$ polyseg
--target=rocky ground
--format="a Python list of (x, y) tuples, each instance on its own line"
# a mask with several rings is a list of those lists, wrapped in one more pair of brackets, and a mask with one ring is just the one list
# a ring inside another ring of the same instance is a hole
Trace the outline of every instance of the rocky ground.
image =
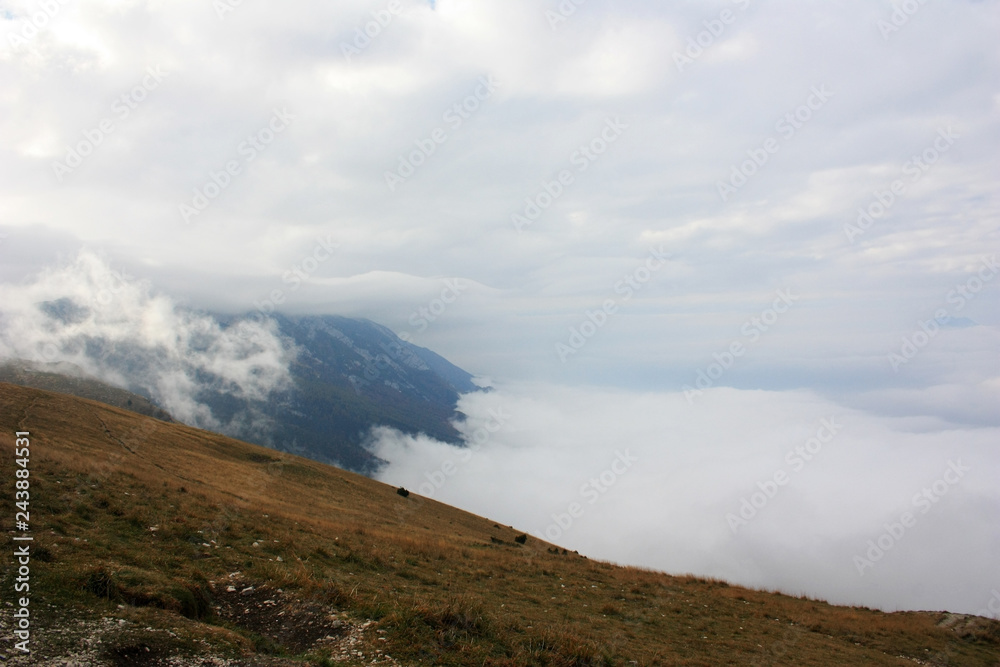
[[(314, 602), (302, 601), (278, 588), (246, 581), (234, 572), (227, 581), (213, 582), (214, 612), (212, 623), (224, 635), (227, 627), (238, 627), (257, 636), (257, 656), (224, 657), (213, 643), (203, 638), (182, 637), (177, 631), (137, 623), (127, 612), (120, 618), (78, 619), (56, 608), (41, 609), (32, 620), (32, 654), (23, 654), (8, 644), (0, 648), (0, 664), (39, 667), (149, 666), (154, 667), (283, 667), (304, 664), (281, 656), (309, 654), (330, 663), (358, 665), (401, 665), (379, 646), (385, 641), (376, 621), (351, 619), (347, 614)], [(0, 636), (12, 637), (10, 613), (0, 615)]]

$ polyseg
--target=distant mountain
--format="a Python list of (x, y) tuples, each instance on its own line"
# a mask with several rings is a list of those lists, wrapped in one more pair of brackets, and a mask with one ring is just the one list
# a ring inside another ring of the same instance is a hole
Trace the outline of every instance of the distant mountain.
[[(174, 347), (118, 334), (126, 326), (99, 324), (89, 305), (66, 298), (38, 304), (58, 335), (58, 345), (49, 346), (86, 366), (89, 376), (79, 366), (66, 362), (43, 364), (16, 362), (0, 368), (0, 381), (72, 394), (163, 419), (171, 418), (153, 402), (166, 406), (178, 420), (254, 443), (371, 475), (381, 463), (363, 445), (373, 426), (390, 426), (408, 434), (422, 433), (445, 442), (460, 443), (459, 434), (451, 421), (463, 418), (455, 410), (459, 394), (478, 390), (471, 375), (435, 353), (401, 340), (394, 332), (371, 321), (330, 315), (294, 317), (274, 314), (272, 322), (247, 323), (260, 316), (179, 312), (166, 339), (187, 341)], [(231, 370), (262, 349), (270, 351), (259, 367), (238, 371)], [(110, 385), (121, 381), (123, 389)]]
[(254, 426), (236, 429), (228, 435), (361, 472), (373, 472), (379, 462), (361, 445), (372, 426), (387, 425), (409, 434), (423, 433), (445, 442), (460, 443), (459, 433), (450, 421), (462, 417), (455, 409), (459, 394), (477, 390), (471, 375), (431, 351), (403, 341), (391, 330), (368, 320), (331, 316), (276, 317), (280, 333), (297, 351), (291, 370), (294, 388), (279, 393), (265, 404), (251, 405), (220, 394), (200, 398), (223, 420), (236, 410), (248, 410), (256, 415)]

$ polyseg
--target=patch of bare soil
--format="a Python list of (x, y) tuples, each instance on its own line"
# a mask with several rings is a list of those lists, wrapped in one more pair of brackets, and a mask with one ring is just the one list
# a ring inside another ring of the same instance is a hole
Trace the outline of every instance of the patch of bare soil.
[(299, 654), (321, 649), (335, 662), (364, 660), (365, 664), (398, 664), (378, 647), (381, 632), (374, 621), (355, 622), (348, 615), (316, 601), (301, 600), (279, 588), (275, 588), (267, 584), (255, 584), (242, 579), (235, 572), (226, 582), (213, 584), (214, 609), (218, 619), (260, 637), (259, 649)]
[(334, 640), (347, 632), (348, 620), (335, 610), (316, 602), (299, 600), (280, 589), (264, 584), (254, 584), (232, 576), (229, 581), (214, 586), (215, 612), (218, 618), (261, 637), (264, 643), (273, 643), (273, 648), (294, 654), (308, 651), (321, 639)]

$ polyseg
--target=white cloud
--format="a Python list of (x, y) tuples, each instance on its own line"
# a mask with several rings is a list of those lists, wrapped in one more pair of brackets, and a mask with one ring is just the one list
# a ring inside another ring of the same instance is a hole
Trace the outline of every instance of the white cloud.
[(277, 335), (272, 322), (248, 320), (223, 328), (213, 318), (180, 307), (168, 297), (152, 291), (151, 286), (113, 268), (94, 253), (81, 252), (71, 264), (42, 272), (32, 283), (0, 286), (0, 358), (45, 362), (69, 362), (110, 383), (145, 392), (181, 422), (224, 431), (233, 425), (222, 423), (199, 399), (205, 390), (223, 391), (253, 401), (266, 400), (272, 391), (287, 387), (290, 381), (288, 366), (293, 354)]
[[(947, 428), (975, 440), (995, 426), (995, 383), (1000, 374), (1000, 283), (991, 280), (959, 310), (946, 296), (1000, 249), (996, 176), (1000, 169), (995, 2), (928, 3), (898, 32), (884, 39), (876, 25), (889, 5), (779, 1), (764, 3), (652, 3), (639, 0), (588, 0), (553, 31), (543, 5), (529, 0), (403, 2), (403, 11), (349, 63), (340, 49), (384, 2), (242, 4), (220, 19), (211, 2), (70, 2), (27, 44), (16, 48), (5, 38), (36, 5), (14, 1), (0, 20), (0, 132), (7, 141), (0, 155), (0, 274), (4, 312), (22, 314), (3, 344), (18, 355), (35, 356), (47, 340), (72, 358), (72, 343), (97, 331), (178, 356), (199, 326), (187, 306), (239, 313), (282, 289), (286, 311), (366, 316), (399, 331), (411, 331), (410, 315), (430, 302), (443, 277), (463, 279), (471, 288), (416, 339), (474, 373), (509, 381), (615, 386), (670, 397), (731, 344), (782, 288), (803, 296), (715, 385), (775, 391), (760, 406), (776, 424), (804, 425), (778, 407), (791, 390), (810, 390), (808, 405), (866, 412), (859, 424), (884, 429), (889, 442), (944, 441)], [(41, 270), (66, 266), (80, 248), (97, 248), (112, 265), (157, 286), (127, 291), (128, 308), (97, 310), (82, 330), (52, 326), (33, 303), (63, 295), (83, 299), (100, 289), (89, 268)], [(800, 570), (760, 555), (786, 541), (763, 516), (740, 546), (705, 555), (718, 536), (707, 524), (669, 519), (699, 539), (672, 546), (691, 563), (775, 582)], [(716, 184), (819, 84), (835, 93), (732, 198), (721, 202)], [(565, 364), (553, 351), (635, 268), (653, 244), (672, 258)], [(275, 108), (287, 108), (296, 119), (188, 226), (177, 211), (265, 125)], [(950, 124), (962, 137), (853, 244), (844, 234), (846, 225)], [(648, 412), (608, 413), (586, 393), (575, 398), (608, 421), (577, 432), (562, 416), (564, 396), (541, 415), (587, 442), (591, 431), (650, 440)], [(248, 359), (274, 370), (283, 362), (273, 346), (244, 357), (225, 331), (208, 336), (227, 365), (213, 370), (250, 393)], [(887, 356), (940, 308), (977, 326), (945, 327), (908, 363), (893, 371)], [(693, 63), (678, 73), (672, 55), (728, 6), (739, 19)], [(521, 442), (496, 434), (522, 465), (577, 461), (530, 427)], [(519, 235), (509, 219), (565, 168), (575, 180)], [(395, 193), (386, 186), (385, 173), (439, 127), (448, 135)], [(583, 172), (570, 161), (608, 119), (617, 117), (630, 127)], [(116, 128), (61, 182), (52, 166), (107, 117)], [(185, 402), (190, 367), (171, 363), (156, 370), (164, 400), (194, 416), (199, 407)], [(340, 242), (339, 250), (293, 290), (282, 276), (309, 254), (319, 236)], [(499, 89), (456, 129), (442, 115), (472, 92), (482, 75), (500, 80)], [(170, 75), (123, 119), (111, 110), (156, 65)], [(997, 516), (993, 502), (967, 500), (974, 509), (954, 520), (971, 549), (981, 517)], [(938, 462), (939, 449), (914, 447), (900, 455), (912, 466)], [(141, 325), (158, 318), (162, 330), (188, 332), (174, 345)], [(837, 541), (836, 521), (821, 536), (831, 555), (854, 547)], [(578, 458), (600, 472), (607, 452), (597, 449)], [(545, 478), (525, 493), (554, 504)], [(709, 419), (704, 431), (731, 443), (733, 434)], [(650, 480), (649, 499), (677, 500)], [(916, 531), (941, 535), (931, 515)], [(607, 402), (633, 405), (631, 392)]]
[[(1000, 579), (1000, 566), (992, 556), (1000, 542), (1000, 529), (994, 519), (1000, 507), (1000, 493), (994, 484), (1000, 465), (995, 446), (1000, 428), (937, 427), (914, 430), (910, 421), (844, 406), (804, 391), (771, 392), (712, 389), (693, 407), (679, 393), (640, 393), (548, 385), (502, 384), (493, 393), (464, 395), (459, 407), (470, 418), (460, 429), (472, 447), (463, 449), (385, 429), (375, 434), (374, 451), (391, 462), (379, 478), (530, 532), (587, 555), (679, 573), (690, 572), (752, 586), (814, 596), (834, 602), (894, 609), (945, 609), (977, 614)], [(915, 519), (880, 559), (859, 573), (854, 556), (866, 557), (868, 539), (875, 541), (908, 510)], [(744, 523), (738, 520), (744, 500), (760, 505)], [(941, 495), (934, 483), (946, 476), (958, 480)], [(926, 488), (932, 490), (931, 500), (913, 501)], [(951, 462), (967, 470), (947, 475)]]

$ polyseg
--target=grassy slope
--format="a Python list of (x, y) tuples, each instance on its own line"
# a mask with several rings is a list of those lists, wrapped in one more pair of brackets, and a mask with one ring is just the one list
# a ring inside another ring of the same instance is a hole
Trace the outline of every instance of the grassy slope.
[[(0, 363), (0, 382), (4, 382), (83, 397), (125, 409), (146, 416), (151, 416), (164, 421), (173, 421), (169, 413), (152, 403), (148, 398), (82, 375), (83, 370), (70, 364), (68, 369), (57, 364), (46, 364), (17, 360)], [(73, 375), (74, 371), (80, 373), (80, 377)]]
[[(94, 664), (163, 664), (171, 656), (213, 655), (237, 660), (214, 664), (329, 664), (329, 659), (349, 655), (346, 664), (561, 665), (846, 665), (1000, 665), (1000, 623), (939, 613), (881, 613), (608, 564), (560, 552), (530, 537), (524, 547), (513, 542), (519, 531), (414, 495), (404, 499), (386, 485), (341, 470), (180, 425), (160, 422), (98, 403), (0, 383), (0, 485), (4, 506), (5, 555), (13, 552), (13, 432), (31, 431), (32, 528), (36, 539), (32, 567), (37, 663), (45, 656), (84, 652)], [(3, 600), (11, 598), (13, 570), (9, 555), (1, 559)], [(9, 613), (3, 613), (0, 630), (9, 638)]]

